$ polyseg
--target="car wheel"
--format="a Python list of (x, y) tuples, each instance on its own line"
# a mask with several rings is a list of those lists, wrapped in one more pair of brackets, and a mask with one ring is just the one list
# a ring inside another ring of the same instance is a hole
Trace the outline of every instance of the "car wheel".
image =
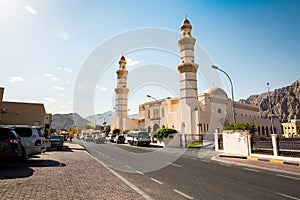
[(22, 146), (22, 155), (21, 160), (24, 161), (28, 160), (29, 156), (27, 155), (26, 151)]

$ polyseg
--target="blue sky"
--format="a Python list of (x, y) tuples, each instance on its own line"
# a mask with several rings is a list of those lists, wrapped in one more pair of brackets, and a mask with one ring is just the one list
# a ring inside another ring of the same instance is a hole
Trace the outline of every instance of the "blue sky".
[[(4, 100), (10, 101), (33, 102), (44, 103), (47, 112), (54, 113), (66, 113), (73, 112), (74, 90), (77, 79), (86, 60), (93, 51), (104, 42), (128, 31), (150, 27), (154, 27), (179, 32), (180, 25), (186, 14), (193, 26), (192, 35), (205, 50), (215, 64), (219, 66), (230, 75), (234, 84), (235, 99), (245, 98), (252, 94), (258, 94), (266, 91), (266, 81), (270, 82), (271, 89), (277, 88), (289, 85), (294, 81), (300, 78), (300, 1), (295, 0), (269, 1), (232, 1), (186, 1), (157, 1), (153, 0), (139, 1), (133, 1), (42, 0), (0, 0), (0, 87), (5, 87)], [(83, 116), (113, 110), (114, 104), (114, 88), (116, 84), (116, 78), (115, 71), (118, 67), (117, 58), (105, 67), (106, 71), (99, 77), (94, 94), (94, 113), (82, 113)], [(167, 65), (176, 71), (179, 60), (178, 56), (159, 51), (144, 50), (136, 52), (123, 52), (122, 43), (110, 48), (124, 54), (128, 59), (128, 68), (129, 72), (144, 65), (155, 64)], [(130, 95), (129, 107), (132, 113), (136, 113), (139, 104), (149, 100), (145, 97), (146, 93), (159, 98), (177, 95), (156, 83), (135, 89)], [(224, 84), (218, 86), (223, 88), (226, 92), (230, 92), (229, 82), (223, 74), (219, 74)], [(208, 86), (199, 81), (199, 92), (205, 90)]]

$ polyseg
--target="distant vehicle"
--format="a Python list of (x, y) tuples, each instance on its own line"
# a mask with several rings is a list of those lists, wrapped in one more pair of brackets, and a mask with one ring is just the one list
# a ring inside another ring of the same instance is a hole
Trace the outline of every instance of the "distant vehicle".
[(94, 140), (92, 136), (90, 135), (86, 135), (88, 136), (84, 136), (83, 140), (86, 142), (93, 142)]
[(57, 150), (62, 150), (64, 142), (64, 136), (58, 135), (51, 135), (50, 138), (51, 148), (53, 147), (57, 147)]
[(96, 136), (95, 138), (95, 142), (99, 144), (101, 144), (105, 143), (106, 137), (104, 136)]
[(33, 155), (41, 154), (41, 153), (46, 151), (46, 149), (45, 138), (41, 129), (41, 127), (34, 126), (16, 125), (14, 126), (12, 126), (12, 127), (21, 139), (22, 153), (22, 155), (23, 159), (27, 159), (29, 157)]
[(132, 137), (132, 140), (128, 140), (127, 138), (128, 143), (130, 143), (132, 145), (140, 146), (144, 145), (145, 146), (149, 146), (150, 144), (150, 137), (148, 132), (144, 131), (131, 131), (126, 134), (130, 137)]
[(124, 144), (125, 143), (125, 139), (124, 135), (118, 135), (117, 137), (116, 135), (115, 142), (118, 144)]
[(0, 160), (13, 160), (21, 158), (22, 155), (21, 140), (17, 135), (15, 131), (12, 129), (5, 127), (1, 127), (0, 125)]

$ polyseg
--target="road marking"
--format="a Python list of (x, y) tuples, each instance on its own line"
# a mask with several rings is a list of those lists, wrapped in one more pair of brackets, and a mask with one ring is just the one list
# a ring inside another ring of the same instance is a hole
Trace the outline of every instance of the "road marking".
[(136, 171), (138, 174), (145, 175), (143, 172), (137, 171)]
[(226, 167), (231, 167), (231, 165), (222, 163), (219, 163), (219, 165), (228, 166)]
[(110, 158), (110, 156), (106, 155), (107, 158)]
[(130, 169), (132, 169), (132, 167), (127, 165), (124, 166)]
[(295, 200), (300, 200), (299, 198), (291, 196), (285, 194), (279, 193), (275, 193), (278, 195), (289, 198)]
[(247, 169), (246, 167), (242, 169), (255, 172), (261, 172), (259, 170), (248, 168)]
[(190, 159), (195, 160), (197, 159), (192, 157), (192, 158)]
[(150, 178), (151, 180), (159, 184), (163, 184), (163, 183), (153, 178)]
[(112, 158), (113, 161), (116, 161), (114, 160), (116, 159)]
[(188, 199), (194, 199), (194, 198), (178, 190), (174, 189), (173, 190), (173, 191), (187, 198)]
[(200, 161), (209, 163), (211, 161), (207, 160), (202, 160)]
[(275, 174), (278, 176), (292, 179), (299, 180), (300, 180), (300, 178), (296, 177), (288, 176), (280, 174)]
[(177, 164), (166, 162), (167, 164), (177, 167), (181, 168), (182, 166)]

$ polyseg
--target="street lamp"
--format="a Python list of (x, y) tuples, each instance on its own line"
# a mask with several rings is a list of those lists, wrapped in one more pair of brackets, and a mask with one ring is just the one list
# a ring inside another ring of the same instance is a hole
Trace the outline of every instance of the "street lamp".
[(233, 120), (235, 126), (236, 123), (236, 119), (234, 105), (234, 99), (233, 86), (232, 81), (229, 75), (224, 71), (217, 66), (216, 65), (212, 65), (211, 68), (218, 70), (224, 73), (228, 78), (230, 82), (231, 86), (231, 92), (232, 100), (232, 104)]
[(274, 132), (274, 124), (273, 117), (272, 108), (270, 94), (270, 88), (269, 87), (270, 83), (268, 82), (265, 84), (267, 85), (268, 93), (269, 107), (271, 120), (271, 124), (272, 134), (276, 134)]
[[(158, 125), (160, 129), (160, 105), (161, 101), (158, 100), (154, 97), (150, 95), (146, 95), (146, 97), (154, 99), (158, 105)], [(168, 97), (165, 99), (169, 99), (172, 97)]]

